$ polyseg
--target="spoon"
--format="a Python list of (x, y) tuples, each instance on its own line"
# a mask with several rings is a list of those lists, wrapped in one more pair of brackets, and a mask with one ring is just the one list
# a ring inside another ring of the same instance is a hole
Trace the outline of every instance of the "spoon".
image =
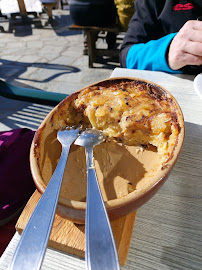
[(79, 128), (76, 129), (72, 128), (71, 129), (59, 130), (57, 134), (57, 138), (62, 145), (62, 153), (60, 159), (52, 177), (45, 191), (41, 197), (24, 230), (18, 244), (10, 265), (8, 269), (23, 270), (36, 270), (40, 269), (46, 249), (54, 218), (57, 204), (62, 181), (65, 167), (69, 152), (70, 147), (77, 137), (79, 132)]
[(97, 178), (94, 164), (93, 159), (93, 147), (101, 143), (105, 140), (105, 136), (99, 131), (95, 129), (87, 129), (81, 133), (74, 143), (74, 144), (79, 145), (85, 147), (87, 167), (87, 202), (85, 218), (85, 258), (88, 270), (116, 270), (120, 269), (119, 265), (117, 252), (115, 243), (111, 227), (105, 206), (102, 196)]

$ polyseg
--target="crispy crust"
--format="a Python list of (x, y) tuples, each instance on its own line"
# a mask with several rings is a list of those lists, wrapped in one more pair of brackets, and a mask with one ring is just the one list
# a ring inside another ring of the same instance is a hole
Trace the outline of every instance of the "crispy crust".
[[(165, 90), (160, 86), (144, 80), (133, 78), (113, 78), (93, 84), (73, 94), (65, 99), (51, 111), (41, 124), (35, 135), (32, 145), (30, 154), (31, 170), (34, 180), (39, 191), (43, 193), (46, 187), (48, 178), (50, 179), (53, 168), (54, 169), (56, 158), (53, 156), (53, 164), (47, 165), (47, 158), (51, 160), (52, 154), (48, 151), (54, 148), (49, 144), (56, 140), (57, 131), (64, 126), (76, 123), (80, 121), (74, 117), (77, 113), (84, 114), (82, 118), (86, 126), (91, 125), (88, 116), (85, 112), (87, 106), (75, 106), (75, 102), (80, 100), (85, 92), (94, 93), (93, 98), (99, 97), (95, 91), (106, 91), (110, 86), (114, 89), (127, 84), (136, 87), (138, 86), (146, 91), (151, 101), (157, 101), (158, 104), (164, 103), (169, 105), (164, 113), (169, 112), (174, 132), (172, 143), (170, 143), (170, 149), (164, 157), (164, 162), (159, 162), (160, 169), (155, 171), (148, 181), (140, 179), (138, 180), (141, 188), (137, 188), (126, 196), (119, 198), (109, 200), (105, 202), (110, 218), (114, 219), (127, 214), (135, 210), (151, 198), (156, 193), (166, 180), (168, 175), (172, 169), (178, 157), (182, 147), (184, 136), (184, 125), (183, 116), (180, 108), (175, 99)], [(86, 203), (75, 199), (60, 197), (58, 206), (60, 214), (78, 222), (84, 222)], [(137, 126), (144, 132), (143, 126), (148, 120), (146, 114), (138, 120), (134, 121)], [(143, 151), (147, 152), (147, 145), (143, 144)], [(152, 122), (155, 118), (153, 114), (149, 119)], [(111, 139), (118, 140), (118, 136)], [(131, 103), (127, 99), (125, 103)], [(130, 119), (129, 115), (124, 118)], [(123, 139), (123, 134), (119, 138)], [(120, 90), (124, 93), (124, 89)]]
[[(73, 95), (69, 101), (69, 105), (67, 113), (66, 125), (82, 124), (86, 127), (93, 127), (101, 130), (110, 138), (128, 145), (141, 145), (145, 147), (151, 144), (157, 147), (165, 162), (170, 159), (174, 150), (180, 130), (180, 126), (178, 122), (177, 108), (172, 98), (164, 90), (157, 86), (144, 81), (125, 79), (117, 79), (108, 81), (100, 82), (96, 85), (90, 86)], [(62, 103), (58, 108), (61, 113)]]

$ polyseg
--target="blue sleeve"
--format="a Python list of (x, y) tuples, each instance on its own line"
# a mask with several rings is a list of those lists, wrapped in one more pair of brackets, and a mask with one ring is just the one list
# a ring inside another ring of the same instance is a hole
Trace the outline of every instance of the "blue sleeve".
[(146, 43), (141, 43), (132, 45), (128, 52), (126, 60), (126, 67), (130, 69), (148, 70), (157, 71), (161, 71), (169, 73), (183, 73), (179, 70), (172, 70), (168, 65), (166, 58), (166, 52), (169, 45), (171, 41), (177, 33), (171, 33), (157, 40), (152, 40)]

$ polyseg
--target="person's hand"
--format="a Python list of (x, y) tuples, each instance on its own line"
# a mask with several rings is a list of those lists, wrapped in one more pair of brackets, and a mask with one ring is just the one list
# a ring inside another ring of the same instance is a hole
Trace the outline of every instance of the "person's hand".
[(202, 64), (202, 21), (198, 21), (192, 20), (194, 21), (189, 21), (184, 24), (184, 25), (173, 39), (170, 45), (169, 51), (168, 54), (168, 64), (171, 69), (176, 70), (177, 70), (187, 65), (196, 65), (198, 66)]

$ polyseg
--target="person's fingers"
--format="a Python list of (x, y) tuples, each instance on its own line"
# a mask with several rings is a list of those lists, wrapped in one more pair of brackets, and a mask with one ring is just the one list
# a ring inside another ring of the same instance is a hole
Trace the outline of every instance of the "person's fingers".
[(190, 22), (193, 22), (191, 24), (193, 28), (193, 29), (197, 30), (201, 30), (202, 28), (202, 21), (198, 20), (194, 20)]
[(202, 28), (202, 21), (196, 20), (190, 20), (188, 21), (187, 21), (181, 29), (181, 30), (186, 29), (184, 30), (190, 29), (201, 30)]
[(180, 39), (187, 41), (188, 40), (198, 42), (202, 42), (202, 21), (188, 21), (188, 22), (184, 24), (184, 25), (180, 30), (178, 33), (179, 40)]
[(200, 57), (201, 55), (202, 57), (202, 43), (198, 42), (196, 42), (190, 41), (186, 43), (183, 49), (186, 53), (192, 54)]
[(193, 30), (189, 31), (188, 38), (190, 41), (202, 43), (202, 29), (200, 30), (191, 29)]
[(181, 67), (185, 66), (186, 65), (201, 65), (202, 63), (202, 56), (193, 55), (193, 54), (186, 53), (183, 56), (182, 60), (181, 58)]
[(183, 66), (190, 65), (201, 65), (202, 63), (202, 21), (188, 21), (181, 29), (178, 33), (174, 38), (170, 45), (168, 56), (168, 63), (171, 69), (176, 70), (182, 68)]
[(202, 56), (200, 56), (193, 54), (181, 50), (177, 50), (174, 52), (171, 53), (173, 54), (169, 54), (169, 56), (168, 63), (171, 69), (176, 70), (177, 70), (183, 67), (183, 66), (190, 65), (201, 65), (202, 63)]

